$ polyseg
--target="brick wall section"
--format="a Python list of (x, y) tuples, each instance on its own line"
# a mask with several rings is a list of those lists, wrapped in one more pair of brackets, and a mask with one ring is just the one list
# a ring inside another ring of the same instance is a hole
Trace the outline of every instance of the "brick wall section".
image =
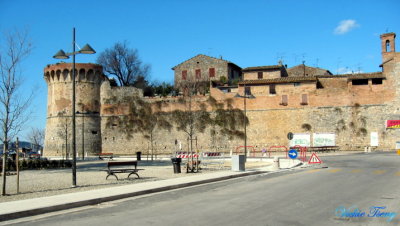
[[(281, 76), (281, 71), (279, 70), (275, 71), (266, 71), (262, 72), (263, 74), (263, 79), (280, 78)], [(243, 72), (244, 79), (247, 80), (257, 80), (258, 78), (258, 73), (260, 72), (254, 71), (250, 72)]]

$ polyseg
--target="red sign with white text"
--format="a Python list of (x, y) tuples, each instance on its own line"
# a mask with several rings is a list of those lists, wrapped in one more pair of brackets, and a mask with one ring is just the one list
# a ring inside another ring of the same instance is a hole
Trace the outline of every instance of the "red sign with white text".
[(400, 120), (387, 120), (386, 123), (386, 128), (400, 128)]

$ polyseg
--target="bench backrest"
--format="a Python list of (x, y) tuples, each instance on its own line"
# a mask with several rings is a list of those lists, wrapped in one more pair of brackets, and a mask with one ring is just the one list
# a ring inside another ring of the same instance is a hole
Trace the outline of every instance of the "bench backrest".
[(107, 161), (107, 166), (108, 168), (113, 167), (131, 166), (137, 167), (137, 161), (115, 161), (111, 162), (112, 161), (108, 162)]

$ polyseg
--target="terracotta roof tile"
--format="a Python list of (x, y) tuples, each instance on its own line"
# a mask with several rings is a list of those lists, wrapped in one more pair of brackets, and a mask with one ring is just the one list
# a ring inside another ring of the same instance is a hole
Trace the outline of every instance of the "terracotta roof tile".
[(301, 64), (287, 69), (288, 75), (290, 77), (302, 77), (307, 76), (326, 75), (332, 75), (332, 73), (328, 70), (320, 68), (307, 66), (303, 64)]
[(363, 79), (380, 78), (385, 78), (385, 76), (381, 73), (383, 72), (378, 72), (374, 73), (365, 73), (355, 74), (351, 74), (347, 75), (347, 76), (349, 80), (358, 79)]
[(315, 82), (320, 78), (346, 78), (350, 80), (357, 79), (362, 79), (381, 78), (385, 78), (385, 77), (381, 72), (377, 72), (375, 73), (370, 73), (354, 74), (332, 75), (319, 75), (315, 76), (297, 77), (285, 77), (270, 79), (248, 80), (242, 81), (238, 83), (239, 85), (250, 84), (258, 85), (259, 84), (274, 84), (285, 83), (306, 82)]
[(261, 66), (251, 67), (243, 68), (242, 70), (243, 72), (254, 71), (268, 70), (273, 69), (280, 69), (284, 67), (283, 65), (272, 65), (268, 66)]
[(234, 63), (227, 60), (222, 59), (214, 57), (208, 56), (203, 54), (199, 54), (195, 56), (186, 60), (179, 64), (171, 68), (173, 70), (175, 70), (175, 68), (185, 63), (186, 62), (191, 60), (197, 57), (202, 56), (208, 57), (214, 59), (226, 62), (227, 63), (232, 64), (240, 68), (239, 66)]

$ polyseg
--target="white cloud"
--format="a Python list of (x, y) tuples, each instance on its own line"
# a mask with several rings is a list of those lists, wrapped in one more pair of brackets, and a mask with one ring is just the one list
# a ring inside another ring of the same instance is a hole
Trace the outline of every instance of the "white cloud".
[(347, 67), (340, 67), (342, 68), (338, 68), (336, 71), (337, 74), (357, 74), (364, 73), (360, 68), (357, 70), (353, 70)]
[(360, 26), (359, 25), (355, 20), (348, 19), (350, 20), (342, 20), (336, 28), (335, 27), (334, 34), (341, 35), (346, 33)]

